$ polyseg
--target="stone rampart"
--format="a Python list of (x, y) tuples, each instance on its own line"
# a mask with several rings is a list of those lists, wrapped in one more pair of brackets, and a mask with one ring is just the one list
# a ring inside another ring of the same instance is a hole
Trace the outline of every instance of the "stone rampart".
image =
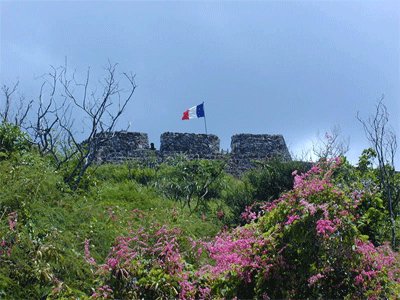
[(215, 135), (180, 133), (175, 133), (167, 132), (162, 134), (160, 138), (160, 150), (150, 150), (147, 133), (119, 132), (106, 135), (100, 135), (100, 146), (97, 158), (97, 163), (119, 163), (128, 160), (136, 160), (142, 163), (153, 161), (152, 163), (162, 163), (166, 161), (171, 157), (178, 153), (185, 154), (189, 160), (198, 159), (205, 159), (209, 160), (222, 159), (226, 161), (226, 171), (231, 174), (238, 176), (258, 166), (255, 161), (267, 160), (277, 155), (287, 161), (292, 160), (282, 135), (267, 135), (239, 134), (232, 136), (231, 145), (231, 153), (220, 153), (220, 139)]
[(244, 155), (251, 157), (253, 156), (256, 157), (270, 158), (274, 155), (279, 156), (285, 160), (290, 161), (291, 157), (283, 137), (282, 135), (255, 134), (238, 134), (231, 137), (231, 153), (240, 156)]
[(208, 154), (219, 153), (220, 144), (220, 140), (216, 135), (180, 133), (176, 133), (166, 132), (161, 135), (160, 140), (160, 152), (173, 152), (195, 154)]
[(120, 132), (104, 133), (100, 133), (95, 136), (97, 141), (99, 144), (99, 150), (97, 156), (97, 161), (112, 162), (114, 157), (129, 157), (130, 154), (138, 150), (149, 150), (149, 144), (148, 137), (147, 133), (146, 133), (119, 131)]

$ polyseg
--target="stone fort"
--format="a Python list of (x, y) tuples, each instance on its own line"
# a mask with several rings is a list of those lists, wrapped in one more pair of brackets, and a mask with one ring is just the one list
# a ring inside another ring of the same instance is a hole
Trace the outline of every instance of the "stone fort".
[(118, 163), (134, 159), (143, 162), (152, 157), (160, 163), (177, 154), (185, 154), (188, 159), (205, 159), (209, 160), (220, 159), (227, 159), (226, 171), (233, 175), (240, 175), (256, 166), (255, 161), (267, 160), (277, 155), (285, 161), (290, 161), (291, 157), (282, 135), (254, 134), (236, 134), (231, 137), (231, 152), (220, 150), (220, 140), (216, 135), (210, 134), (199, 134), (166, 132), (160, 135), (160, 150), (155, 149), (152, 142), (149, 146), (149, 141), (147, 133), (120, 131), (106, 134), (102, 133), (97, 136), (99, 144), (99, 150), (96, 157), (97, 163)]

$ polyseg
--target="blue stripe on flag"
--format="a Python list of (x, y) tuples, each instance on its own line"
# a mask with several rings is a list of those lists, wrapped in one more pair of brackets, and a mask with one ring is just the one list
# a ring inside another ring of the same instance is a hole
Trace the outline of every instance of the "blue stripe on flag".
[(198, 118), (203, 117), (204, 117), (205, 113), (204, 115), (204, 107), (203, 103), (199, 105), (196, 108), (196, 114)]

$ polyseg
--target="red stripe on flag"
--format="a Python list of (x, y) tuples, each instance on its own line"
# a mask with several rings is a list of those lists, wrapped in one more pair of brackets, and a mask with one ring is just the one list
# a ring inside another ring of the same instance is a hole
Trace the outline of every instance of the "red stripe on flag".
[(188, 120), (189, 118), (189, 110), (188, 110), (184, 112), (183, 115), (182, 120)]

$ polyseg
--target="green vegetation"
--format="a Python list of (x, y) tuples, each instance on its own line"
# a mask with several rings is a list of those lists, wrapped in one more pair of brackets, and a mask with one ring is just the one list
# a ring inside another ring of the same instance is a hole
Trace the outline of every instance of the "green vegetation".
[[(182, 154), (164, 164), (157, 165), (153, 157), (141, 164), (135, 161), (117, 165), (109, 164), (90, 167), (76, 189), (71, 187), (66, 177), (70, 172), (67, 167), (58, 168), (53, 158), (42, 154), (29, 144), (27, 137), (13, 124), (2, 124), (0, 128), (0, 299), (176, 299), (245, 299), (312, 299), (339, 298), (355, 299), (400, 297), (400, 258), (389, 246), (392, 226), (385, 200), (385, 190), (380, 188), (379, 171), (372, 166), (373, 150), (364, 151), (357, 166), (350, 165), (345, 158), (323, 161), (313, 166), (297, 162), (285, 163), (277, 160), (261, 163), (261, 168), (236, 179), (224, 172), (224, 161), (189, 160)], [(400, 179), (397, 173), (395, 184), (399, 184)]]
[(29, 145), (30, 145), (27, 134), (23, 133), (18, 126), (11, 123), (2, 123), (0, 126), (0, 159), (8, 158), (12, 154), (16, 152), (23, 151), (29, 149)]

